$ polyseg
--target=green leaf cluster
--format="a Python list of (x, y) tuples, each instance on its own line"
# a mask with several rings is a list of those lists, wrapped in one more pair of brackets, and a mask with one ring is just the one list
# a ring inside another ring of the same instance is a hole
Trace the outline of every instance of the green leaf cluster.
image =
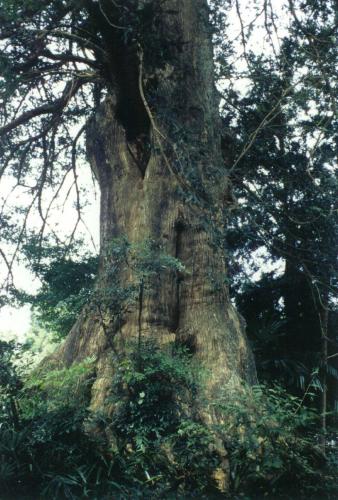
[[(129, 346), (128, 353), (118, 360), (105, 415), (87, 412), (89, 391), (92, 381), (93, 360), (86, 360), (69, 368), (54, 369), (47, 373), (35, 371), (23, 377), (13, 363), (16, 346), (12, 344), (2, 345), (2, 351), (0, 430), (0, 479), (4, 494), (9, 497), (68, 499), (143, 498), (261, 498), (276, 499), (297, 498), (335, 498), (338, 486), (334, 468), (338, 461), (336, 449), (324, 456), (316, 433), (318, 414), (304, 406), (302, 401), (278, 387), (224, 388), (224, 395), (213, 401), (202, 400), (201, 392), (204, 382), (200, 366), (196, 366), (187, 351), (172, 346), (165, 351), (152, 342)], [(229, 468), (229, 492), (221, 494), (215, 484), (215, 473), (221, 465)], [(202, 417), (203, 409), (210, 411), (210, 405), (217, 423), (206, 423)], [(4, 405), (4, 394), (15, 402), (16, 414), (12, 413), (10, 405)]]
[(274, 498), (316, 498), (320, 494), (328, 495), (328, 499), (338, 484), (333, 474), (332, 463), (326, 468), (327, 458), (324, 454), (318, 433), (319, 414), (314, 410), (304, 406), (302, 400), (289, 394), (281, 387), (256, 386), (235, 391), (228, 387), (224, 395), (214, 405), (222, 420), (218, 430), (223, 434), (225, 446), (229, 454), (230, 472), (230, 489), (235, 497), (244, 495), (249, 499), (254, 491), (255, 497)]

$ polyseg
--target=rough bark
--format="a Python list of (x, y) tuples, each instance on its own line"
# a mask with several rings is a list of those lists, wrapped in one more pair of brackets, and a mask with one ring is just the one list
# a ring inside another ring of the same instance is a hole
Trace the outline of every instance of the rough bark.
[[(217, 98), (214, 82), (211, 38), (208, 20), (207, 2), (203, 0), (170, 0), (163, 3), (163, 10), (157, 30), (163, 40), (166, 59), (155, 64), (151, 46), (121, 47), (125, 57), (119, 56), (120, 72), (95, 117), (88, 123), (87, 134), (88, 159), (100, 185), (101, 195), (100, 231), (101, 237), (101, 260), (98, 287), (107, 286), (107, 268), (111, 263), (104, 253), (113, 239), (123, 235), (132, 243), (150, 239), (158, 244), (163, 252), (180, 260), (186, 269), (182, 274), (167, 270), (152, 278), (151, 285), (141, 290), (137, 301), (126, 313), (110, 339), (98, 314), (88, 308), (82, 315), (57, 353), (57, 359), (68, 365), (88, 356), (96, 358), (96, 379), (92, 388), (91, 409), (103, 409), (110, 390), (116, 352), (121, 352), (130, 339), (154, 339), (163, 346), (172, 341), (186, 345), (210, 372), (208, 387), (210, 395), (226, 383), (237, 383), (242, 379), (252, 383), (255, 379), (255, 369), (241, 320), (231, 304), (224, 278), (225, 272), (224, 251), (219, 245), (219, 234), (223, 230), (224, 212), (228, 201), (226, 173), (223, 168)], [(127, 273), (123, 278), (129, 282), (133, 277)]]

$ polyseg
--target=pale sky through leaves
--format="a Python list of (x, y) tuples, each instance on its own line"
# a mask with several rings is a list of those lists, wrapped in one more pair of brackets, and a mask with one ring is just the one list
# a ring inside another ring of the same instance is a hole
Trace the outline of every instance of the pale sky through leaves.
[[(278, 39), (273, 32), (269, 40), (264, 24), (263, 6), (265, 1), (252, 2), (241, 0), (239, 4), (241, 17), (245, 28), (255, 19), (255, 26), (246, 49), (265, 54), (278, 52)], [(83, 186), (88, 186), (89, 196), (87, 193), (88, 204), (83, 211), (83, 218), (86, 222), (87, 228), (80, 226), (77, 236), (83, 238), (85, 247), (90, 251), (94, 250), (91, 240), (91, 236), (98, 248), (99, 241), (99, 198), (94, 196), (92, 177), (88, 166), (83, 164), (80, 168), (80, 175)], [(0, 332), (12, 332), (17, 335), (19, 340), (23, 339), (30, 326), (30, 306), (26, 306), (16, 309), (6, 305), (0, 311)], [(50, 220), (54, 230), (59, 224), (59, 234), (67, 234), (72, 230), (76, 216), (74, 199), (68, 201), (64, 209), (54, 210)], [(29, 292), (35, 292), (40, 284), (24, 266), (20, 264), (14, 267), (15, 285)], [(241, 37), (241, 26), (235, 1), (229, 19), (230, 39), (234, 40), (236, 50), (241, 51), (243, 47)], [(279, 19), (276, 23), (279, 37), (283, 36), (286, 31), (286, 27), (289, 22), (289, 16), (285, 8), (285, 2), (278, 0), (272, 0), (272, 4)], [(245, 91), (248, 82), (244, 79), (235, 81), (236, 88)], [(7, 194), (8, 186), (1, 184), (0, 200)], [(238, 69), (245, 69), (245, 63), (240, 57), (237, 61)], [(41, 221), (36, 215), (36, 221), (31, 221), (31, 224), (38, 226)], [(262, 266), (266, 266), (264, 262), (264, 255), (260, 256), (258, 251), (257, 259), (261, 258)], [(6, 272), (5, 267), (0, 267), (0, 273)], [(227, 85), (226, 80), (222, 84)], [(17, 201), (22, 203), (22, 199)]]

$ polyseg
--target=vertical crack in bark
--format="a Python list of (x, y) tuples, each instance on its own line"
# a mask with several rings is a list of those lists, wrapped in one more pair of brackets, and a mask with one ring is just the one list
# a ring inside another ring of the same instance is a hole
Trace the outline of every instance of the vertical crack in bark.
[[(175, 287), (176, 285), (175, 296), (176, 302), (174, 308), (172, 326), (172, 330), (176, 332), (179, 328), (180, 316), (180, 285), (182, 278), (179, 271), (176, 271), (176, 280)], [(182, 235), (184, 230), (184, 226), (182, 222), (177, 222), (175, 226), (176, 239), (175, 242), (175, 258), (180, 260), (182, 245)]]
[(143, 178), (151, 155), (150, 140), (150, 122), (149, 117), (144, 105), (140, 91), (140, 85), (141, 71), (139, 65), (137, 46), (126, 47), (123, 44), (116, 55), (118, 71), (116, 75), (118, 93), (117, 98), (116, 113), (115, 111), (116, 118), (123, 127), (125, 131), (126, 140), (128, 149), (136, 165), (140, 171)]
[(139, 305), (138, 314), (138, 352), (140, 356), (141, 343), (142, 337), (142, 318), (143, 304), (144, 288), (144, 284), (143, 279), (141, 279), (139, 287), (139, 294), (138, 301)]
[(151, 151), (150, 141), (149, 138), (149, 134), (142, 133), (140, 136), (136, 137), (133, 142), (127, 142), (127, 147), (130, 154), (132, 158), (136, 165), (139, 169), (143, 178), (144, 178), (147, 166), (149, 162)]

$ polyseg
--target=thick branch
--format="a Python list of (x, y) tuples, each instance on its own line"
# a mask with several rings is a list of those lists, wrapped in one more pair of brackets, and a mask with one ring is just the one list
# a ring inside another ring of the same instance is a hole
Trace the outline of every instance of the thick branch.
[(58, 112), (67, 106), (69, 101), (77, 92), (82, 85), (92, 80), (87, 74), (86, 77), (81, 78), (77, 78), (67, 83), (61, 97), (58, 99), (50, 103), (46, 103), (42, 105), (25, 112), (17, 118), (9, 123), (0, 128), (0, 137), (28, 122), (34, 118), (42, 115), (49, 114), (53, 114)]
[(52, 53), (50, 50), (46, 49), (40, 54), (44, 57), (57, 61), (68, 63), (73, 62), (78, 63), (82, 63), (97, 69), (100, 66), (94, 62), (96, 61), (87, 58), (72, 54), (72, 53), (68, 52), (56, 54)]

